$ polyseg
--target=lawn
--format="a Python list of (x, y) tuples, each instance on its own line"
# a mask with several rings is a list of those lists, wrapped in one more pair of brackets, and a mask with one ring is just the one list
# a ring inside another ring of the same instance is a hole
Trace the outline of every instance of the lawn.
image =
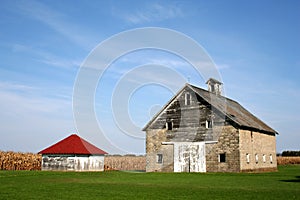
[(105, 199), (256, 199), (300, 199), (300, 165), (292, 165), (290, 166), (279, 166), (279, 172), (253, 174), (255, 173), (208, 173), (204, 174), (194, 173), (135, 173), (111, 171), (112, 172), (57, 172), (35, 171), (0, 171), (0, 199)]

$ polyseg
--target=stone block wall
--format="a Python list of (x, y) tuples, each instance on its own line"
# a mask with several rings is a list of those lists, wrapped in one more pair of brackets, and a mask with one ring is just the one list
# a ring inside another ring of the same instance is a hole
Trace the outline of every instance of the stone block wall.
[[(226, 172), (269, 171), (273, 171), (277, 170), (276, 151), (276, 139), (274, 135), (270, 135), (258, 132), (237, 129), (231, 125), (224, 126), (215, 126), (213, 132), (218, 134), (218, 140), (214, 143), (209, 143), (205, 145), (206, 159), (206, 172)], [(171, 141), (167, 138), (168, 134), (168, 131), (164, 129), (153, 129), (151, 130), (147, 130), (146, 147), (146, 172), (152, 172), (156, 171), (165, 172), (174, 172), (174, 146), (171, 144), (166, 145), (161, 143)], [(159, 154), (163, 155), (163, 159), (162, 163), (158, 163), (157, 156)], [(221, 156), (225, 157), (223, 163)]]
[[(154, 129), (152, 130), (147, 130), (146, 139), (146, 153), (147, 151), (146, 160), (146, 172), (156, 172), (154, 171), (163, 172), (172, 172), (174, 171), (173, 166), (173, 157), (174, 148), (173, 145), (165, 145), (161, 143), (165, 141), (166, 141), (166, 130), (162, 129)], [(158, 161), (158, 154), (162, 154), (162, 161), (160, 164)]]
[(241, 167), (241, 171), (272, 171), (277, 170), (276, 149), (276, 139), (274, 135), (270, 135), (252, 131), (244, 130), (239, 130), (240, 140), (240, 153)]
[[(219, 138), (217, 143), (207, 144), (206, 145), (206, 168), (207, 172), (239, 172), (240, 170), (240, 165), (239, 142), (239, 133), (237, 129), (230, 125), (226, 125), (228, 126), (220, 127), (215, 127), (216, 131), (220, 133)], [(225, 154), (225, 162), (220, 162), (220, 154)], [(217, 130), (217, 129), (221, 129), (222, 130)]]

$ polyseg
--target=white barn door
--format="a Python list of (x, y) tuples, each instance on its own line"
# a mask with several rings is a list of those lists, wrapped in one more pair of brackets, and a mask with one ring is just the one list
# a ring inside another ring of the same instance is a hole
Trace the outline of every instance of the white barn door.
[(185, 143), (187, 142), (182, 143), (178, 142), (179, 143), (174, 143), (174, 172), (206, 172), (206, 168), (205, 149), (205, 143), (199, 142), (195, 143), (189, 142), (191, 143)]

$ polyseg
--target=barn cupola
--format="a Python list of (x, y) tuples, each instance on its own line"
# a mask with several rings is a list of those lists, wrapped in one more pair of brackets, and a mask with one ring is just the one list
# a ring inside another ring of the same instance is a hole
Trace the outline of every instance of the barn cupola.
[(215, 79), (211, 78), (205, 83), (208, 85), (208, 91), (217, 95), (221, 95), (222, 87), (221, 88), (222, 83), (219, 81)]

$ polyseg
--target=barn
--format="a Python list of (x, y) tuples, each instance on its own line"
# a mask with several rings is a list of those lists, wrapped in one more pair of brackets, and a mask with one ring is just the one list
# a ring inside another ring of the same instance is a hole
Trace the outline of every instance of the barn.
[(208, 90), (203, 89), (190, 84), (186, 84), (148, 123), (143, 129), (146, 133), (146, 172), (152, 172), (156, 171), (163, 172), (237, 172), (260, 171), (277, 171), (276, 152), (276, 139), (275, 137), (278, 133), (243, 107), (237, 102), (231, 99), (222, 96), (222, 83), (215, 79), (211, 78), (206, 82), (208, 86)]
[(108, 153), (102, 150), (75, 134), (72, 134), (66, 138), (39, 152), (39, 154), (42, 154), (42, 170), (52, 170), (73, 171), (104, 171), (104, 155)]

